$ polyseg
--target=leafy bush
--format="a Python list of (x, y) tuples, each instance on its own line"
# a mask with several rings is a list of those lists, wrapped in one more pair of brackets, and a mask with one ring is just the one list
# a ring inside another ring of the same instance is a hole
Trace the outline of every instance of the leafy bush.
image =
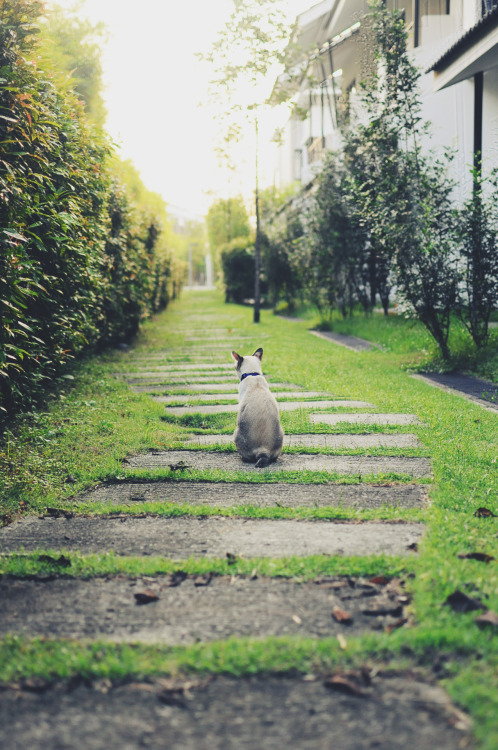
[(154, 224), (135, 214), (121, 189), (113, 182), (108, 164), (111, 150), (107, 137), (88, 121), (82, 105), (71, 92), (60, 91), (35, 62), (36, 23), (43, 6), (35, 0), (3, 0), (0, 22), (0, 140), (3, 146), (0, 167), (0, 294), (2, 309), (2, 325), (0, 333), (0, 407), (4, 416), (31, 405), (74, 357), (95, 344), (128, 337), (136, 331), (143, 316), (168, 301), (163, 286), (169, 263), (168, 259), (159, 262), (155, 255), (158, 233)]
[(254, 290), (254, 281), (255, 269), (254, 248), (250, 238), (244, 237), (237, 237), (221, 248), (221, 260), (225, 291), (225, 301), (228, 302), (232, 301), (239, 304), (248, 298), (252, 297)]

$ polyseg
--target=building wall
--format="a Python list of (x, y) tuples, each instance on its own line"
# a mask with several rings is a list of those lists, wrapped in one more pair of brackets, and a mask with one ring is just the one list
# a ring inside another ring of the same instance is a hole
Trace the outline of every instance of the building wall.
[[(424, 147), (442, 155), (447, 147), (454, 151), (455, 156), (450, 168), (451, 174), (456, 182), (456, 198), (460, 203), (469, 196), (472, 185), (470, 170), (473, 164), (474, 110), (474, 79), (467, 80), (439, 91), (434, 91), (434, 76), (432, 72), (422, 74), (420, 81), (423, 118), (432, 124), (431, 135), (424, 140)], [(424, 71), (468, 29), (475, 25), (481, 16), (481, 0), (450, 0), (450, 14), (446, 13), (446, 0), (420, 0), (420, 12), (419, 47), (413, 49), (413, 37), (410, 54), (420, 70)], [(284, 144), (279, 151), (276, 182), (281, 185), (294, 180), (301, 180), (304, 185), (310, 181), (319, 169), (319, 162), (309, 163), (306, 142), (310, 135), (317, 137), (321, 135), (321, 115), (319, 103), (315, 103), (312, 109), (311, 128), (309, 118), (303, 122), (292, 118), (286, 126)], [(498, 67), (484, 73), (483, 100), (483, 159), (485, 172), (498, 166)], [(325, 109), (324, 128), (327, 148), (334, 149), (340, 147), (340, 137), (328, 113), (326, 102)], [(391, 0), (391, 5), (404, 10), (409, 31), (413, 31), (412, 0)], [(304, 107), (309, 98), (309, 92), (303, 92), (300, 103)], [(349, 70), (344, 72), (342, 83), (350, 79)], [(347, 44), (361, 44), (361, 39), (350, 39)], [(329, 34), (343, 32), (343, 29), (329, 29)], [(318, 45), (325, 40), (317, 40)]]

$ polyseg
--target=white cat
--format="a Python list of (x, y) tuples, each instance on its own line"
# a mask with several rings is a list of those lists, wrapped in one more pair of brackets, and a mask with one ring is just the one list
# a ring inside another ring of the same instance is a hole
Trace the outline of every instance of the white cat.
[(232, 350), (237, 374), (240, 380), (239, 389), (239, 407), (237, 421), (237, 427), (234, 434), (234, 441), (243, 461), (248, 462), (255, 462), (255, 468), (263, 468), (278, 458), (282, 449), (284, 433), (280, 424), (278, 405), (270, 390), (267, 382), (262, 373), (261, 362), (264, 350), (260, 348), (251, 356), (241, 356)]

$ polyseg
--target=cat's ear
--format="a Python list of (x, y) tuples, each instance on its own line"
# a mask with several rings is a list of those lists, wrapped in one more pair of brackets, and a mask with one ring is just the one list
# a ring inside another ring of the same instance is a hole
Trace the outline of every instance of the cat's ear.
[(241, 365), (243, 360), (243, 357), (238, 354), (234, 351), (232, 351), (231, 354), (236, 364), (237, 368), (240, 368)]
[(257, 357), (261, 362), (263, 354), (263, 350), (262, 348), (258, 348), (253, 355), (253, 356)]

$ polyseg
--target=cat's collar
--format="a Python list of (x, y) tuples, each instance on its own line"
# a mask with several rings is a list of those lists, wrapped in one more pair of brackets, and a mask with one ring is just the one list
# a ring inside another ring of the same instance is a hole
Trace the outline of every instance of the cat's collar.
[(241, 383), (246, 377), (251, 376), (257, 376), (262, 374), (257, 372), (253, 372), (251, 373), (245, 373), (240, 377)]

